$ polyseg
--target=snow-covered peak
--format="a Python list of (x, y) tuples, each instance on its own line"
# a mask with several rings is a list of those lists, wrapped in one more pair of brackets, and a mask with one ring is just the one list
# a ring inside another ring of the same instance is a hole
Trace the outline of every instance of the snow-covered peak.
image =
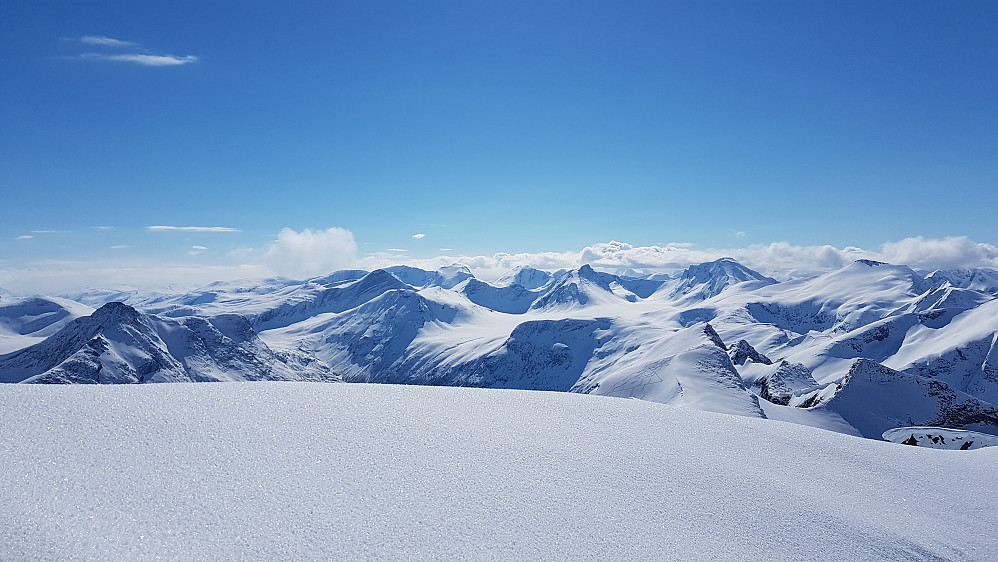
[(541, 288), (551, 280), (553, 274), (528, 266), (521, 266), (512, 270), (501, 277), (495, 283), (496, 286), (520, 285), (526, 289), (531, 290)]
[(594, 270), (590, 265), (586, 264), (575, 270), (563, 270), (555, 273), (550, 281), (541, 291), (541, 296), (531, 305), (531, 309), (572, 308), (594, 304), (602, 304), (626, 302), (636, 302), (639, 297), (622, 285), (616, 276)]
[(865, 280), (871, 280), (875, 278), (894, 283), (907, 284), (911, 293), (916, 295), (926, 292), (929, 288), (923, 277), (906, 265), (897, 265), (866, 259), (860, 259), (846, 266), (837, 272), (833, 272), (828, 275), (856, 281)]
[(957, 288), (978, 291), (998, 296), (998, 270), (981, 268), (979, 269), (961, 269), (937, 270), (928, 274), (924, 279), (933, 287), (938, 287), (947, 283)]
[(941, 381), (900, 372), (868, 359), (857, 359), (839, 384), (831, 384), (808, 395), (794, 396), (789, 405), (815, 406), (835, 412), (865, 437), (879, 439), (885, 431), (896, 427), (910, 425), (924, 425), (971, 429), (998, 434), (998, 407), (960, 391)]
[(358, 280), (366, 276), (369, 272), (362, 270), (340, 270), (324, 276), (310, 279), (307, 281), (326, 286), (335, 286)]
[(669, 285), (671, 298), (692, 301), (702, 301), (718, 295), (728, 288), (736, 284), (752, 281), (757, 283), (753, 286), (763, 286), (778, 283), (775, 279), (767, 277), (745, 266), (730, 258), (722, 258), (714, 261), (689, 266), (673, 283)]
[(452, 288), (466, 279), (474, 276), (466, 266), (459, 264), (454, 264), (434, 271), (428, 271), (416, 267), (401, 265), (385, 268), (386, 271), (404, 283), (416, 288), (437, 287), (448, 289)]
[(174, 319), (145, 314), (126, 304), (114, 302), (100, 307), (92, 315), (75, 319), (51, 336), (38, 344), (0, 357), (0, 382), (119, 383), (244, 380), (337, 380), (327, 367), (298, 354), (275, 355), (257, 336), (246, 319), (235, 314), (209, 318), (193, 317)]

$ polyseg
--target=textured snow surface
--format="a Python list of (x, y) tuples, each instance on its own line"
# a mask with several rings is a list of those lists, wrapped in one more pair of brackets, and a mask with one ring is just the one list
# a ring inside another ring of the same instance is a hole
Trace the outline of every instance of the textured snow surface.
[(998, 516), (992, 492), (998, 485), (998, 448), (953, 452), (896, 445), (767, 420), (695, 411), (644, 401), (560, 393), (474, 389), (274, 382), (116, 386), (0, 386), (0, 559), (165, 559), (490, 560), (989, 560), (998, 552)]

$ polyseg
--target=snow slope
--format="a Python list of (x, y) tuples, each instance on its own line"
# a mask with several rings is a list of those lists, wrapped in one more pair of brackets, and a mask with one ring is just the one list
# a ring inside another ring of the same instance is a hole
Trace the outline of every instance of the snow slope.
[(948, 452), (867, 440), (790, 424), (688, 410), (649, 402), (560, 393), (378, 385), (233, 383), (212, 385), (62, 386), (0, 385), (0, 558), (16, 560), (87, 559), (142, 560), (160, 559), (511, 560), (993, 560), (998, 548), (998, 514), (991, 491), (998, 487), (998, 448)]
[(76, 318), (90, 315), (94, 309), (74, 301), (57, 297), (38, 297), (18, 298), (2, 297), (0, 301), (0, 355), (18, 350), (42, 341)]

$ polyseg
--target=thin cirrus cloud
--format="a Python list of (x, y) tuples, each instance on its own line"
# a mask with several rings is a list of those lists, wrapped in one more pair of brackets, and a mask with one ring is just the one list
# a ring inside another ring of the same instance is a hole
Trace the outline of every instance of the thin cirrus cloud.
[(180, 226), (158, 225), (148, 226), (146, 230), (154, 232), (209, 232), (216, 233), (229, 232), (240, 232), (239, 229), (229, 227), (211, 226)]
[(137, 45), (134, 42), (121, 40), (99, 35), (87, 36), (80, 37), (79, 41), (84, 44), (111, 47), (132, 47)]
[(127, 54), (118, 54), (112, 55), (96, 53), (85, 53), (76, 57), (82, 60), (112, 61), (119, 62), (125, 62), (148, 66), (158, 67), (163, 66), (174, 66), (187, 64), (197, 62), (198, 57), (192, 55), (180, 57), (172, 55)]
[(87, 52), (75, 56), (67, 57), (75, 60), (117, 62), (129, 63), (152, 67), (177, 66), (197, 62), (199, 58), (193, 55), (178, 56), (170, 54), (157, 54), (142, 48), (135, 42), (117, 39), (101, 35), (80, 36), (79, 43), (93, 47), (99, 47), (117, 49), (128, 49), (139, 52), (115, 53)]
[(424, 233), (419, 233), (412, 235), (412, 238), (417, 239), (421, 239), (426, 237), (426, 234)]

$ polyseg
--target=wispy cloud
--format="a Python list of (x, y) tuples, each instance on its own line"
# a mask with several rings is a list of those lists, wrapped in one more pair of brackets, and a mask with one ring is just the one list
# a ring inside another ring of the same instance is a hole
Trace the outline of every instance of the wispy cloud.
[(31, 235), (21, 235), (16, 237), (17, 240), (27, 240), (32, 239), (35, 237)]
[(190, 255), (198, 255), (208, 250), (208, 248), (204, 246), (198, 245), (194, 245), (188, 253)]
[(108, 248), (115, 250), (128, 248), (131, 246), (127, 245), (113, 245)]
[(97, 230), (111, 230), (115, 227), (109, 226), (93, 226), (92, 229)]
[(419, 233), (412, 235), (412, 238), (417, 239), (421, 239), (426, 237), (427, 235), (424, 233)]
[(178, 66), (198, 62), (199, 57), (192, 55), (176, 56), (178, 55), (156, 53), (148, 49), (142, 48), (138, 43), (108, 37), (101, 34), (79, 37), (79, 43), (92, 47), (100, 47), (118, 49), (124, 49), (131, 52), (108, 53), (104, 52), (88, 52), (66, 57), (73, 60), (107, 62), (119, 62), (153, 67)]
[(94, 36), (84, 36), (79, 39), (81, 43), (92, 45), (112, 47), (131, 47), (137, 45), (133, 42), (116, 39), (105, 36), (96, 35)]
[(409, 251), (405, 249), (395, 248), (390, 248), (386, 249), (387, 252), (402, 253), (408, 252)]
[(223, 232), (240, 232), (239, 229), (229, 227), (211, 226), (178, 226), (156, 225), (147, 227), (147, 230), (155, 232), (177, 231), (182, 232), (210, 232), (214, 233)]
[(97, 53), (85, 53), (76, 57), (81, 60), (110, 61), (132, 63), (144, 66), (151, 66), (155, 67), (166, 66), (175, 66), (198, 62), (198, 57), (190, 55), (186, 56), (138, 54), (117, 54), (113, 55)]

